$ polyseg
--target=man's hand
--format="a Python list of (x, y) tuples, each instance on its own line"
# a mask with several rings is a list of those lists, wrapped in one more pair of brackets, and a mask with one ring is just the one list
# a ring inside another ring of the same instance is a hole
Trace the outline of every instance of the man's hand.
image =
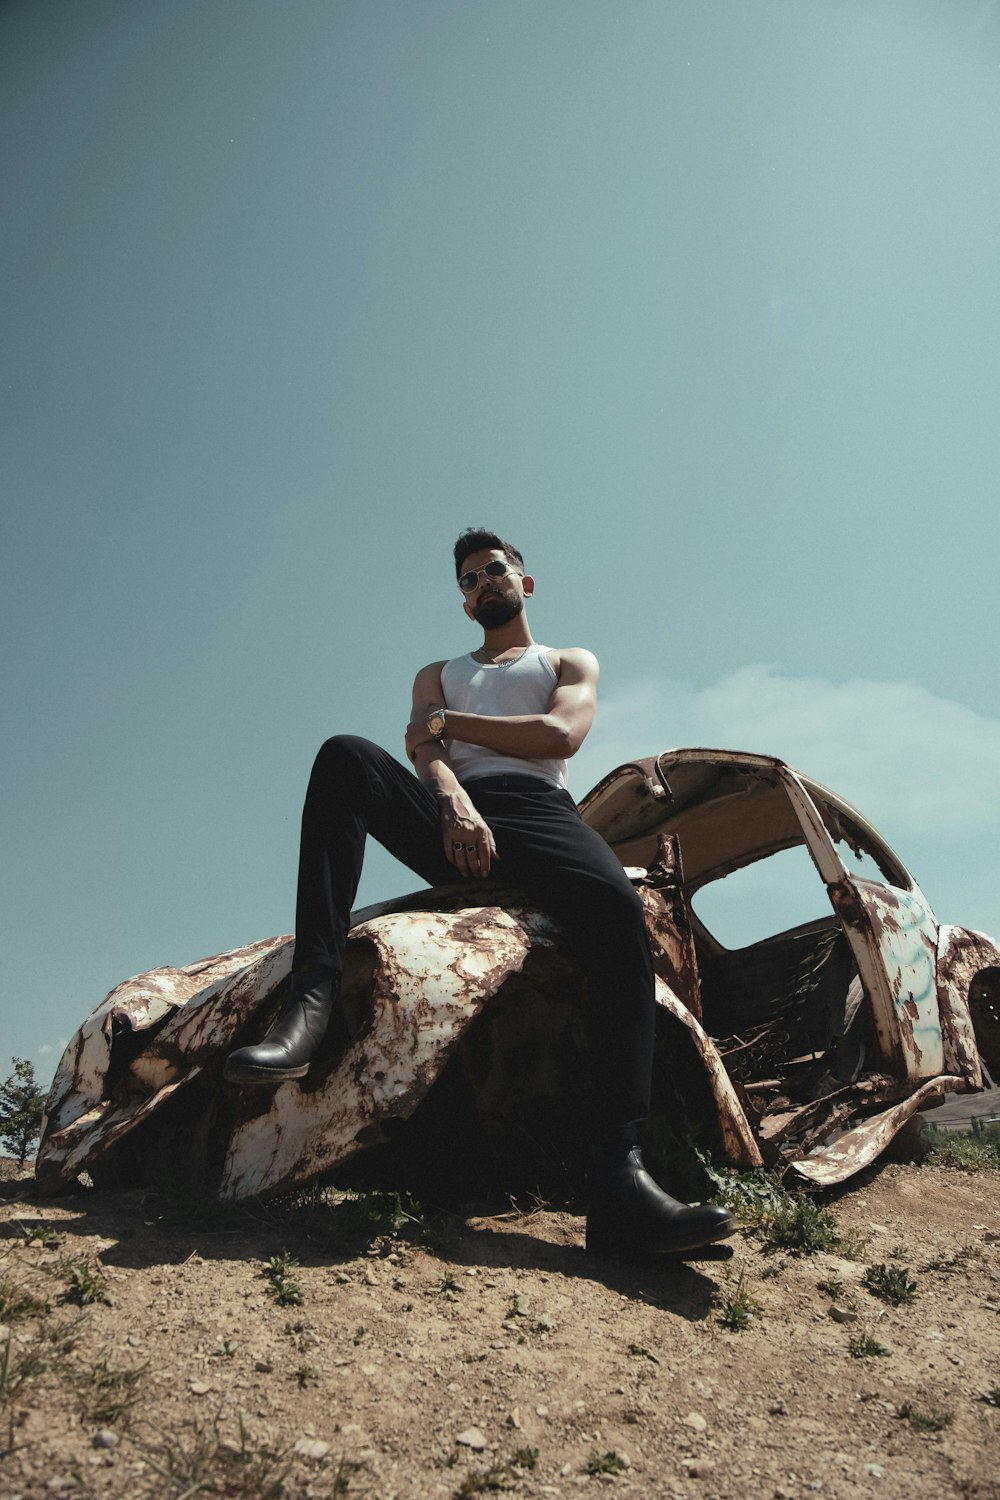
[(492, 861), (498, 858), (493, 833), (464, 790), (460, 786), (454, 791), (439, 793), (439, 800), (442, 834), (445, 856), (461, 875), (485, 877), (489, 874)]

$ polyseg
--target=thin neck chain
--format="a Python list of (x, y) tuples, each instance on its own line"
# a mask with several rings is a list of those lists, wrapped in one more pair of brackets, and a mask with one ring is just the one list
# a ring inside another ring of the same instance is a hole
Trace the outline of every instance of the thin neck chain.
[(473, 655), (483, 656), (487, 659), (482, 664), (488, 664), (500, 669), (506, 668), (511, 666), (523, 658), (530, 646), (526, 646), (519, 648), (504, 648), (507, 650), (516, 649), (518, 654), (506, 660), (501, 661), (486, 651), (485, 647)]

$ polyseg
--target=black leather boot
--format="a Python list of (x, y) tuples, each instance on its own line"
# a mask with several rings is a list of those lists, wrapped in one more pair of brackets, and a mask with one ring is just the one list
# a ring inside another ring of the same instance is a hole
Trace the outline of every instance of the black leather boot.
[(654, 1253), (674, 1253), (690, 1251), (733, 1234), (738, 1226), (730, 1211), (715, 1205), (687, 1206), (666, 1194), (644, 1168), (640, 1148), (623, 1144), (596, 1152), (587, 1222), (586, 1244), (588, 1252), (599, 1255), (643, 1256)]
[(278, 1082), (302, 1077), (308, 1072), (310, 1061), (323, 1041), (331, 1024), (342, 1029), (344, 1042), (348, 1037), (347, 1026), (337, 1006), (341, 975), (330, 970), (293, 972), (291, 997), (282, 1014), (260, 1043), (235, 1050), (226, 1060), (222, 1074), (227, 1081), (237, 1083), (257, 1083)]

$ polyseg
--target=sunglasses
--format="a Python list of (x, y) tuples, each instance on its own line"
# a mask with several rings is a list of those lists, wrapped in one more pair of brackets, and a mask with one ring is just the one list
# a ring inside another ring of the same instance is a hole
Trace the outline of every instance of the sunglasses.
[(498, 579), (506, 576), (509, 572), (513, 572), (520, 576), (516, 569), (511, 569), (506, 561), (494, 560), (478, 570), (471, 570), (461, 575), (458, 580), (459, 587), (465, 594), (473, 591), (477, 586), (480, 574), (489, 579)]

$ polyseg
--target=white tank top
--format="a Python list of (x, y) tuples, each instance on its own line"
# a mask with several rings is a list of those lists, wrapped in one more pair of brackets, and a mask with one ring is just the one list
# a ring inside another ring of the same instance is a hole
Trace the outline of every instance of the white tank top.
[[(550, 648), (534, 642), (517, 660), (505, 665), (478, 662), (471, 653), (446, 661), (441, 674), (446, 709), (488, 716), (510, 716), (547, 713), (558, 678), (547, 654)], [(459, 781), (465, 783), (482, 776), (517, 773), (534, 775), (553, 785), (565, 788), (567, 784), (567, 763), (559, 759), (527, 759), (504, 754), (482, 747), (455, 741), (448, 741), (449, 757)]]

